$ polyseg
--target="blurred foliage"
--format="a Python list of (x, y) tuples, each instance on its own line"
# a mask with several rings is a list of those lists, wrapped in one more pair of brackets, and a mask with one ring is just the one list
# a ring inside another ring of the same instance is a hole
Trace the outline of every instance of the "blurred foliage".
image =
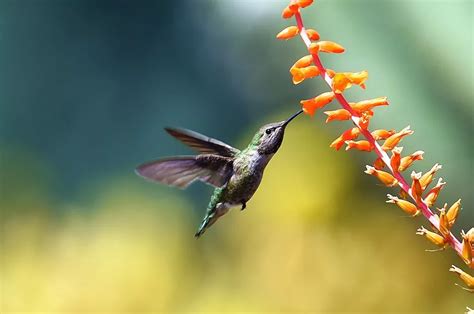
[[(317, 80), (293, 87), (286, 68), (305, 52), (301, 42), (278, 43), (273, 36), (287, 24), (278, 17), (286, 1), (218, 0), (184, 1), (108, 1), (0, 0), (0, 200), (1, 228), (0, 264), (0, 312), (127, 312), (152, 311), (175, 312), (351, 311), (370, 312), (462, 312), (473, 297), (453, 284), (459, 280), (447, 271), (451, 263), (462, 264), (451, 250), (435, 253), (424, 252), (433, 246), (413, 233), (425, 221), (421, 218), (409, 219), (396, 207), (384, 203), (386, 193), (398, 193), (377, 185), (374, 179), (362, 173), (364, 163), (372, 162), (374, 156), (357, 152), (335, 152), (327, 146), (348, 124), (324, 125), (323, 117), (300, 117), (289, 127), (282, 148), (269, 165), (260, 188), (244, 212), (232, 211), (197, 241), (193, 236), (212, 189), (198, 184), (185, 192), (145, 182), (131, 173), (136, 164), (158, 156), (191, 153), (160, 131), (165, 125), (186, 126), (243, 148), (260, 125), (284, 119), (295, 110), (299, 99), (308, 98), (325, 90)], [(411, 124), (416, 134), (403, 142), (406, 152), (425, 149), (427, 158), (413, 169), (426, 170), (436, 161), (444, 165), (441, 175), (448, 183), (437, 204), (463, 198), (463, 207), (456, 231), (473, 224), (472, 163), (473, 100), (472, 1), (320, 1), (304, 13), (306, 23), (318, 29), (324, 38), (340, 42), (349, 50), (345, 55), (324, 58), (327, 65), (338, 70), (369, 70), (370, 76), (366, 93), (353, 88), (348, 94), (352, 100), (387, 95), (392, 105), (377, 112), (374, 127), (399, 128)]]

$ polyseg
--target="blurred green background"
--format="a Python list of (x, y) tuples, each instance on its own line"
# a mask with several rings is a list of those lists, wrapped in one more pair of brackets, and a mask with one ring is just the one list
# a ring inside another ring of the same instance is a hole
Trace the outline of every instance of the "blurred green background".
[[(349, 126), (348, 122), (325, 125), (320, 113), (313, 119), (301, 116), (288, 128), (283, 146), (268, 167), (262, 185), (243, 213), (237, 210), (224, 217), (197, 242), (193, 237), (213, 189), (197, 183), (185, 192), (146, 182), (132, 173), (135, 165), (161, 156), (192, 153), (161, 130), (165, 126), (187, 127), (243, 148), (261, 124), (282, 120), (299, 108), (299, 101), (327, 90), (319, 79), (292, 86), (287, 68), (306, 52), (301, 41), (277, 42), (274, 35), (292, 22), (279, 19), (286, 1), (274, 0), (115, 1), (0, 0), (0, 207), (1, 217), (0, 312), (217, 312), (368, 311), (462, 312), (467, 305), (474, 306), (471, 295), (453, 284), (460, 281), (447, 271), (452, 262), (466, 269), (452, 251), (427, 253), (433, 246), (414, 232), (425, 220), (406, 218), (402, 211), (384, 201), (389, 190), (362, 172), (365, 164), (373, 162), (374, 154), (332, 151), (327, 145)], [(412, 169), (426, 172), (436, 161), (444, 165), (440, 175), (448, 182), (436, 205), (462, 198), (464, 208), (455, 227), (456, 233), (473, 225), (473, 56), (473, 2), (468, 0), (398, 1), (319, 1), (303, 13), (306, 25), (316, 28), (324, 38), (341, 43), (348, 50), (343, 56), (323, 55), (325, 65), (339, 71), (370, 71), (366, 92), (355, 87), (346, 93), (351, 101), (387, 95), (392, 106), (378, 110), (371, 127), (400, 129), (410, 124), (416, 133), (402, 142), (405, 154), (424, 149), (426, 158)]]

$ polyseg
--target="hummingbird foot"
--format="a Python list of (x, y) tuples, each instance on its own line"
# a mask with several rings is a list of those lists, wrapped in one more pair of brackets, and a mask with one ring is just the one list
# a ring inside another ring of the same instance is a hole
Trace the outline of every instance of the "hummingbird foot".
[(246, 202), (242, 202), (241, 212), (242, 211), (245, 209), (246, 209)]

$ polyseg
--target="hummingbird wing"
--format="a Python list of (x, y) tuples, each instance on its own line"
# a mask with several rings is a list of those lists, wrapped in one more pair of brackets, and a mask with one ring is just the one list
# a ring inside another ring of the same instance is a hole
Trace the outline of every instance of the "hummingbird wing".
[(199, 180), (216, 187), (220, 187), (227, 183), (233, 171), (233, 158), (223, 156), (206, 154), (207, 155), (187, 156), (181, 156), (166, 158), (146, 163), (141, 165), (136, 169), (136, 173), (141, 176), (152, 181), (157, 182), (184, 189), (196, 180)]
[(164, 128), (168, 133), (185, 144), (189, 146), (202, 154), (214, 154), (227, 157), (233, 157), (241, 151), (225, 143), (213, 138), (208, 137), (199, 133), (189, 130), (185, 129), (171, 128)]

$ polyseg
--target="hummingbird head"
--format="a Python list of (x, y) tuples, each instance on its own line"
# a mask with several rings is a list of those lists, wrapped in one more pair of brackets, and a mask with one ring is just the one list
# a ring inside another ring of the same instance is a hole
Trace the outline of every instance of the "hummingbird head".
[(268, 124), (261, 127), (255, 136), (252, 142), (257, 148), (259, 153), (263, 155), (270, 155), (276, 153), (281, 145), (283, 139), (286, 126), (296, 117), (304, 111), (300, 110), (289, 118), (284, 121), (273, 123)]

